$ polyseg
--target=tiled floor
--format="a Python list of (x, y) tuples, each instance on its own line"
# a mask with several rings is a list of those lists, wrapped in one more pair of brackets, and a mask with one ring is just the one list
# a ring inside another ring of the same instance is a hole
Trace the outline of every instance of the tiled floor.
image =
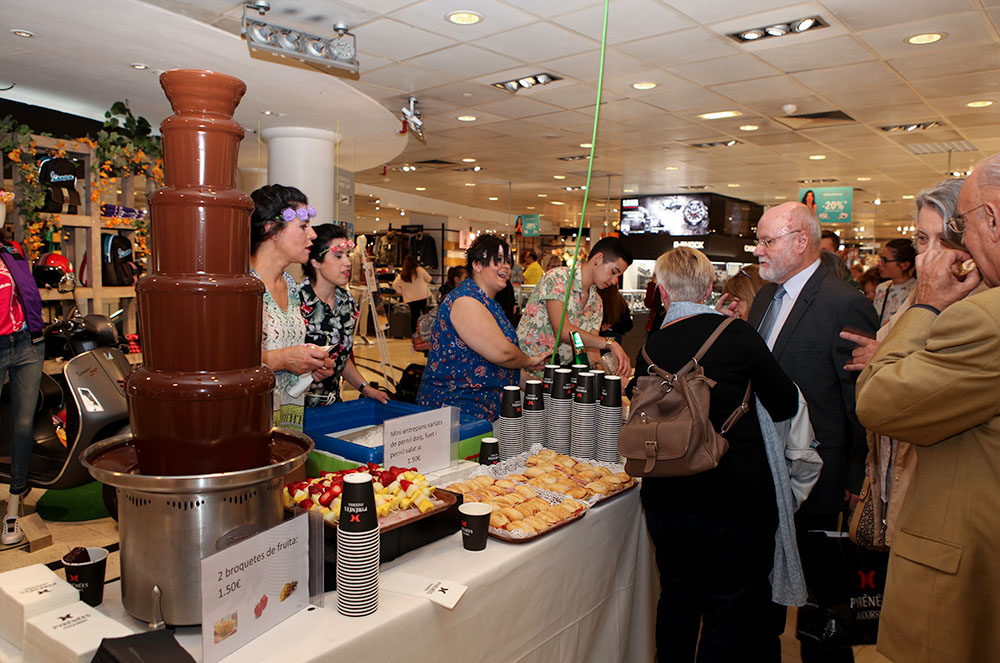
[[(56, 562), (74, 546), (109, 546), (118, 542), (118, 532), (116, 524), (110, 517), (98, 520), (76, 523), (46, 522), (53, 536), (53, 544), (34, 553), (28, 552), (27, 542), (11, 547), (0, 547), (0, 572), (38, 563), (46, 564)], [(412, 363), (426, 363), (425, 355), (414, 351), (409, 340), (387, 339), (387, 349), (394, 369), (393, 378), (398, 381), (403, 368)], [(355, 346), (358, 367), (366, 378), (384, 385), (385, 381), (379, 371), (378, 364), (379, 353), (373, 337), (371, 346), (359, 341)], [(798, 644), (794, 637), (794, 611), (789, 611), (789, 621), (782, 639), (782, 663), (798, 663), (800, 659)], [(854, 660), (863, 663), (879, 663), (887, 660), (876, 653), (873, 647), (857, 647)], [(108, 580), (119, 577), (120, 571), (118, 552), (114, 550), (108, 558), (107, 575)], [(34, 512), (34, 505), (44, 491), (34, 489), (26, 501), (26, 513)], [(343, 395), (346, 400), (357, 398), (357, 392), (345, 384)], [(8, 491), (5, 485), (0, 487), (0, 500), (5, 508)], [(57, 573), (63, 573), (60, 568)]]

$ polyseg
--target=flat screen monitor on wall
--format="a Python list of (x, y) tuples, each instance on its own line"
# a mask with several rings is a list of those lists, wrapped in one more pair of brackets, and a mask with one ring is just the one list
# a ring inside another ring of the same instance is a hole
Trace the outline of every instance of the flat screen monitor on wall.
[(709, 194), (690, 195), (678, 194), (635, 197), (623, 199), (621, 203), (620, 231), (623, 235), (646, 234), (666, 234), (674, 236), (687, 236), (708, 235), (710, 227)]

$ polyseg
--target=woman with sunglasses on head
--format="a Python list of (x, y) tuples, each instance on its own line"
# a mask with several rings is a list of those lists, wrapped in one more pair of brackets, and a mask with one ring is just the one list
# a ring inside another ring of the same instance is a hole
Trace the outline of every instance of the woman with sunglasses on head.
[(309, 260), (302, 266), (306, 277), (300, 288), (301, 312), (306, 324), (305, 342), (330, 348), (328, 355), (333, 361), (332, 375), (321, 381), (314, 381), (305, 395), (305, 407), (321, 406), (341, 401), (340, 388), (341, 377), (357, 389), (361, 395), (386, 403), (389, 399), (386, 393), (370, 386), (361, 374), (351, 358), (354, 334), (359, 315), (359, 305), (347, 289), (351, 274), (351, 255), (354, 245), (343, 227), (335, 224), (322, 224), (313, 228), (316, 235), (309, 252)]
[(879, 267), (882, 278), (887, 279), (878, 285), (875, 293), (874, 306), (879, 315), (879, 325), (883, 326), (905, 301), (916, 284), (915, 267), (917, 253), (911, 240), (901, 238), (890, 240), (883, 248), (879, 258)]
[(299, 189), (275, 184), (259, 188), (251, 194), (255, 207), (251, 219), (251, 273), (264, 283), (262, 361), (274, 371), (276, 382), (274, 393), (274, 426), (302, 430), (304, 409), (304, 397), (292, 397), (289, 393), (301, 374), (312, 373), (315, 382), (321, 382), (333, 374), (333, 362), (321, 346), (305, 342), (306, 326), (300, 311), (299, 286), (285, 270), (291, 263), (307, 263), (315, 234), (309, 222), (317, 213)]

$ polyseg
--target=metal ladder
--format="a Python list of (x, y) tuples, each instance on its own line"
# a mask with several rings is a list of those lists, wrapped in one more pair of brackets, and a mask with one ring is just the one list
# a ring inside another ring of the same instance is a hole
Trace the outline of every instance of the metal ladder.
[(365, 277), (364, 282), (364, 293), (359, 303), (361, 307), (368, 306), (370, 311), (370, 315), (376, 331), (376, 346), (378, 350), (379, 360), (382, 375), (387, 384), (395, 388), (396, 384), (388, 348), (384, 331), (378, 317), (376, 304), (372, 291), (372, 284), (377, 283), (372, 263), (364, 256), (362, 260)]

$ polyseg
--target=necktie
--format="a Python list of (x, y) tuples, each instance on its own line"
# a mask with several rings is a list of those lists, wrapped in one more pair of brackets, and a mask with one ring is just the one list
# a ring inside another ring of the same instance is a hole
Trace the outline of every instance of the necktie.
[(770, 336), (782, 304), (786, 292), (783, 286), (779, 284), (767, 309), (759, 327), (759, 332), (762, 338), (767, 342)]

